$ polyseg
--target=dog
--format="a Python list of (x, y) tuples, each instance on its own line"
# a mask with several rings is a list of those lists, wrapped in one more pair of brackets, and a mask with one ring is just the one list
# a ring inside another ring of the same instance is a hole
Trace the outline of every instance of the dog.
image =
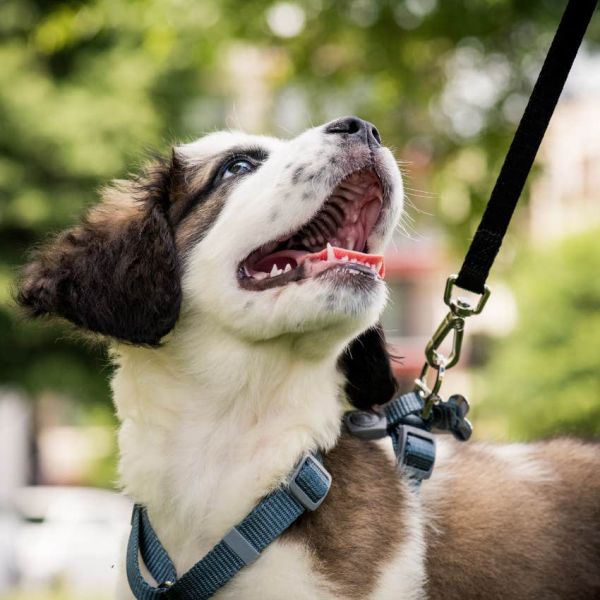
[[(155, 531), (181, 575), (199, 560), (266, 495), (282, 485), (301, 456), (318, 449), (332, 478), (331, 491), (317, 511), (305, 514), (213, 597), (222, 599), (299, 600), (369, 599), (375, 600), (560, 599), (600, 598), (600, 449), (595, 445), (569, 440), (523, 445), (458, 444), (440, 439), (434, 474), (417, 489), (398, 471), (390, 441), (362, 441), (342, 431), (342, 415), (350, 404), (363, 408), (388, 401), (396, 391), (385, 344), (377, 323), (386, 301), (382, 254), (403, 210), (403, 183), (396, 161), (372, 124), (352, 116), (310, 129), (290, 141), (227, 131), (174, 147), (169, 158), (152, 162), (137, 176), (104, 188), (101, 201), (80, 223), (40, 248), (21, 274), (17, 299), (31, 316), (57, 315), (108, 343), (116, 368), (111, 387), (119, 420), (120, 478), (124, 492), (147, 510)], [(132, 598), (124, 576), (117, 597)]]

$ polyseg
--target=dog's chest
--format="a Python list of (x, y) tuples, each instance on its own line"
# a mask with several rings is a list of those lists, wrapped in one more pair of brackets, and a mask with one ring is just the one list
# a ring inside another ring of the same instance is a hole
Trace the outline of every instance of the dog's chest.
[[(315, 513), (307, 513), (276, 541), (267, 548), (256, 562), (236, 575), (215, 597), (220, 599), (279, 600), (286, 598), (302, 600), (372, 599), (377, 600), (397, 599), (416, 600), (423, 597), (423, 538), (419, 507), (411, 491), (402, 484), (391, 461), (379, 445), (342, 436), (336, 447), (324, 457), (324, 464), (332, 475), (333, 483), (328, 497)], [(188, 533), (179, 540), (187, 539), (190, 543), (173, 545), (173, 557), (180, 573), (185, 571), (208, 550)]]

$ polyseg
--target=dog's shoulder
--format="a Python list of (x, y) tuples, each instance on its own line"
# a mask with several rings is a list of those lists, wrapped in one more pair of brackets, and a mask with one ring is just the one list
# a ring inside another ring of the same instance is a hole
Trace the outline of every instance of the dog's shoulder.
[[(380, 585), (380, 579), (387, 567), (393, 564), (401, 549), (414, 544), (415, 554), (419, 553), (422, 539), (420, 525), (414, 518), (414, 494), (398, 474), (392, 453), (387, 451), (382, 443), (361, 440), (344, 433), (334, 448), (325, 455), (324, 464), (332, 476), (331, 490), (325, 501), (317, 511), (307, 514), (294, 525), (286, 535), (308, 545), (316, 559), (316, 567), (344, 593), (344, 598), (366, 598)], [(419, 568), (413, 573), (419, 586)]]

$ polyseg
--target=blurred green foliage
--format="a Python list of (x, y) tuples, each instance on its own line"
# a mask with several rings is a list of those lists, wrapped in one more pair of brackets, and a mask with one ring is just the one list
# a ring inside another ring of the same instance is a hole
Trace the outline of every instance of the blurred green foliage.
[[(417, 201), (420, 207), (438, 214), (457, 250), (464, 248), (476, 222), (563, 6), (553, 0), (305, 0), (294, 5), (302, 13), (302, 29), (297, 36), (280, 37), (269, 24), (276, 3), (266, 1), (200, 0), (5, 0), (0, 3), (0, 340), (0, 383), (19, 384), (34, 395), (49, 387), (86, 402), (102, 402), (108, 409), (107, 362), (100, 349), (79, 344), (63, 327), (26, 324), (19, 316), (9, 296), (15, 273), (29, 249), (48, 234), (72, 222), (83, 208), (95, 200), (95, 188), (113, 177), (122, 177), (152, 150), (165, 151), (172, 140), (190, 139), (215, 128), (248, 125), (236, 122), (231, 74), (232, 60), (240, 68), (251, 67), (258, 49), (271, 65), (265, 79), (270, 99), (261, 128), (276, 134), (286, 134), (344, 113), (357, 113), (377, 123), (389, 145), (395, 147), (416, 186), (435, 193)], [(291, 124), (288, 119), (290, 100), (299, 101), (305, 116)], [(588, 39), (600, 40), (598, 18)]]
[(481, 385), (485, 402), (477, 407), (476, 416), (479, 420), (503, 423), (510, 438), (524, 440), (563, 434), (586, 436), (600, 436), (600, 383), (599, 368), (600, 346), (600, 280), (596, 275), (600, 259), (599, 231), (595, 230), (567, 240), (549, 250), (525, 252), (518, 261), (512, 280), (519, 304), (519, 326), (510, 336), (498, 343), (493, 360), (482, 374)]

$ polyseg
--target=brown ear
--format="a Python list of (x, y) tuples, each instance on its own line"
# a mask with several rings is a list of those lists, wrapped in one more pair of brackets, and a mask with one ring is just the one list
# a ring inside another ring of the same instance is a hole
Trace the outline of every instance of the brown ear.
[(80, 225), (60, 234), (38, 252), (33, 262), (25, 268), (20, 282), (17, 300), (33, 317), (49, 314), (60, 316), (87, 330), (137, 344), (156, 345), (173, 327), (178, 317), (181, 298), (180, 271), (173, 233), (167, 215), (173, 165), (156, 163), (135, 181), (118, 183), (105, 191), (103, 202), (91, 210)]
[(374, 405), (387, 403), (396, 392), (397, 385), (391, 367), (390, 356), (388, 352), (382, 327), (378, 324), (353, 340), (339, 359), (339, 365), (346, 378), (345, 390), (348, 398), (354, 407), (365, 410)]

